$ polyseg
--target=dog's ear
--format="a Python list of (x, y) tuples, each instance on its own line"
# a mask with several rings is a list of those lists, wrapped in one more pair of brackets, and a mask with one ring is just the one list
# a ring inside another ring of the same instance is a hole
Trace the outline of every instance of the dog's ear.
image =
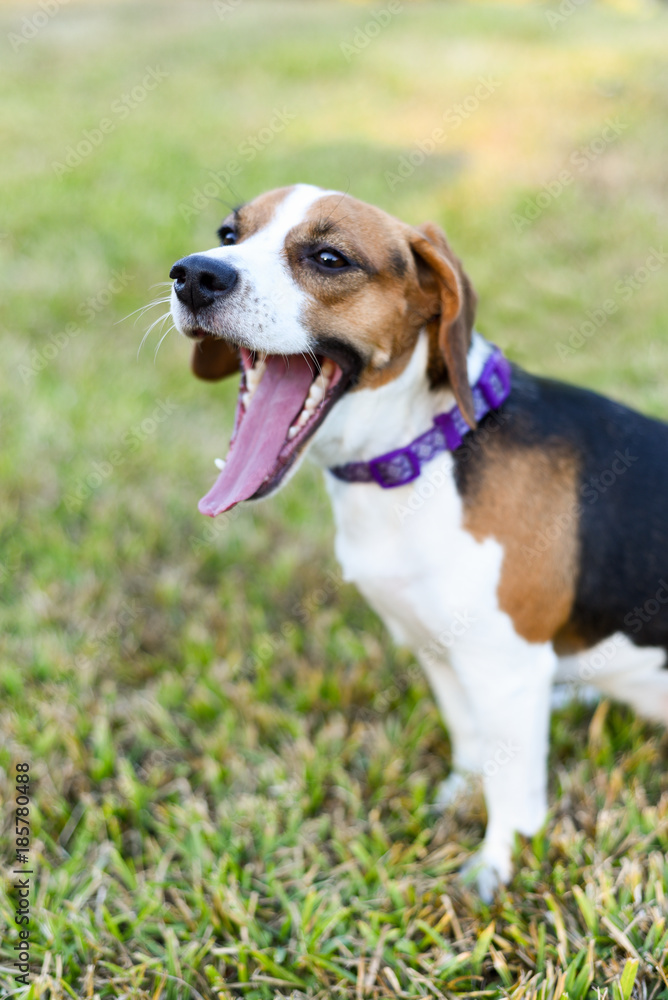
[(228, 342), (220, 338), (208, 336), (194, 343), (191, 359), (191, 370), (197, 377), (207, 380), (218, 380), (240, 371), (240, 357), (237, 349)]
[(418, 267), (418, 279), (423, 291), (433, 299), (434, 310), (429, 325), (433, 330), (438, 363), (434, 366), (434, 358), (429, 359), (432, 368), (445, 365), (450, 385), (463, 416), (470, 427), (476, 427), (473, 399), (467, 373), (467, 356), (471, 340), (477, 299), (471, 284), (458, 259), (453, 253), (443, 232), (432, 222), (410, 230), (409, 239)]

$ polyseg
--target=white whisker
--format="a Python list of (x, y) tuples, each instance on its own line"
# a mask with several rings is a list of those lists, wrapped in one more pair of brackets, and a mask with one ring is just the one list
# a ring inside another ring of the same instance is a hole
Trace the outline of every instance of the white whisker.
[[(319, 363), (316, 355), (311, 348), (307, 348), (307, 352), (300, 352), (306, 361), (310, 368), (310, 364), (306, 355), (313, 359), (314, 366), (318, 373), (321, 371), (321, 367)], [(313, 369), (311, 369), (311, 370), (313, 374)]]
[(151, 302), (140, 307), (116, 322), (114, 326), (124, 322), (137, 314), (142, 314), (157, 305), (163, 304), (166, 302), (170, 301), (171, 296), (167, 296), (163, 297), (157, 298)]
[(139, 345), (137, 353), (137, 360), (139, 357), (140, 351), (151, 332), (160, 323), (164, 323), (171, 314), (170, 310), (168, 310), (155, 320), (146, 331)]
[(147, 330), (145, 335), (149, 335), (152, 331), (159, 323), (163, 321), (171, 314), (167, 311), (153, 321)]
[(302, 356), (306, 362), (310, 370), (312, 375), (313, 375), (313, 370), (311, 367), (310, 361), (305, 352), (301, 351), (303, 352), (300, 352), (300, 356)]
[(156, 348), (154, 355), (154, 366), (156, 361), (158, 352), (163, 342), (170, 332), (175, 329), (175, 325), (172, 323), (170, 326), (162, 336)]

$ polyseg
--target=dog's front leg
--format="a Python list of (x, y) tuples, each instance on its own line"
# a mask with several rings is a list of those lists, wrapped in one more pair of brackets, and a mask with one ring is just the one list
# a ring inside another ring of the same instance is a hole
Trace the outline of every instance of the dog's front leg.
[(463, 873), (475, 877), (481, 897), (490, 902), (499, 883), (508, 881), (512, 873), (511, 858), (515, 831), (531, 836), (539, 830), (544, 821), (547, 809), (547, 766), (551, 685), (558, 663), (551, 645), (530, 644), (502, 627), (499, 635), (487, 635), (470, 641), (453, 651), (452, 664), (467, 695), (480, 733), (483, 784), (488, 816), (488, 824), (482, 848)]
[(434, 803), (435, 807), (446, 807), (453, 804), (471, 790), (475, 776), (480, 775), (482, 764), (480, 731), (466, 691), (445, 655), (436, 656), (419, 649), (418, 657), (446, 725), (452, 746), (452, 769), (450, 775), (439, 786)]

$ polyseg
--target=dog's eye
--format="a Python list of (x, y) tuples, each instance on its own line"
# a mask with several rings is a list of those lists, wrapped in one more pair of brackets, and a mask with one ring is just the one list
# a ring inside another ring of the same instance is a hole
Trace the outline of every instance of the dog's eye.
[(314, 254), (312, 259), (320, 266), (327, 269), (341, 269), (349, 266), (349, 262), (339, 253), (331, 249), (323, 249)]
[(227, 226), (224, 226), (219, 229), (218, 234), (221, 246), (228, 246), (236, 244), (236, 234), (232, 228)]

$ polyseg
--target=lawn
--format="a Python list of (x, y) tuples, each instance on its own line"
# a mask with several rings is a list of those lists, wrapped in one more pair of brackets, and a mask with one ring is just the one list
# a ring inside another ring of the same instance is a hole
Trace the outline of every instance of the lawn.
[(376, 7), (327, 1), (51, 2), (0, 5), (0, 339), (0, 831), (0, 985), (14, 991), (17, 891), (13, 886), (16, 764), (28, 763), (31, 777), (31, 985), (15, 994), (24, 998), (338, 998), (512, 997), (516, 1000), (668, 999), (668, 736), (619, 705), (571, 703), (553, 714), (549, 822), (542, 834), (516, 845), (517, 876), (492, 906), (483, 905), (456, 876), (485, 829), (482, 799), (442, 815), (429, 805), (450, 764), (449, 742), (428, 690), (409, 653), (394, 648), (380, 623), (335, 566), (329, 508), (319, 475), (307, 465), (278, 497), (211, 523), (196, 512), (230, 432), (235, 386), (197, 383), (188, 372), (188, 345), (157, 324), (138, 353), (143, 334), (166, 306), (126, 317), (164, 293), (170, 265), (183, 254), (210, 246), (226, 207), (271, 187), (300, 180), (343, 188), (416, 224), (429, 218), (445, 226), (480, 295), (479, 328), (522, 365), (594, 388), (668, 419), (668, 309), (664, 248), (668, 202), (668, 13), (659, 6), (516, 6), (409, 2), (374, 21)]

